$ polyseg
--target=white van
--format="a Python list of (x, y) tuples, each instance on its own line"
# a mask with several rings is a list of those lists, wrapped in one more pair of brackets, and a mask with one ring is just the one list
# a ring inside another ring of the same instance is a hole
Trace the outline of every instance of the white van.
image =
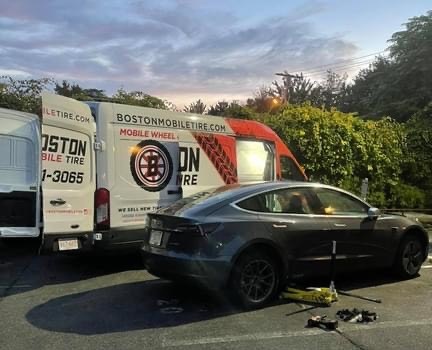
[[(69, 250), (98, 247), (107, 248), (138, 247), (142, 244), (144, 222), (147, 213), (169, 204), (178, 199), (210, 188), (228, 184), (283, 179), (305, 180), (305, 176), (291, 152), (271, 129), (259, 122), (177, 112), (102, 102), (91, 102), (85, 103), (61, 96), (50, 94), (42, 94), (42, 133), (28, 136), (35, 144), (34, 151), (40, 147), (42, 166), (35, 164), (32, 171), (36, 171), (30, 187), (39, 190), (39, 177), (42, 183), (43, 221), (43, 245), (46, 250)], [(8, 128), (4, 133), (10, 138), (12, 134)], [(38, 153), (34, 153), (34, 160), (39, 159)], [(33, 121), (37, 124), (37, 118), (33, 116)]]
[(41, 203), (40, 188), (41, 167), (40, 158), (41, 153), (39, 116), (26, 113), (0, 108), (0, 238), (15, 237), (38, 237), (40, 233), (40, 207)]

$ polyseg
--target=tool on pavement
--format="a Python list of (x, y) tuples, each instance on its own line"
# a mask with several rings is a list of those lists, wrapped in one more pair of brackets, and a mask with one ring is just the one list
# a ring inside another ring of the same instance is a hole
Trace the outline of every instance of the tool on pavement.
[(352, 322), (363, 323), (367, 323), (375, 321), (378, 317), (376, 313), (375, 312), (371, 312), (367, 310), (359, 310), (355, 308), (351, 310), (347, 309), (344, 309), (337, 311), (336, 316), (343, 321), (354, 323)]
[(330, 330), (334, 330), (339, 327), (338, 326), (338, 322), (337, 320), (333, 320), (327, 319), (327, 315), (322, 316), (313, 316), (307, 320), (307, 327), (314, 327), (325, 328)]
[(332, 241), (332, 251), (331, 256), (330, 275), (330, 284), (329, 288), (331, 292), (335, 294), (337, 298), (337, 292), (335, 286), (335, 282), (336, 265), (335, 267), (336, 261), (336, 241)]
[(349, 296), (356, 298), (365, 300), (377, 303), (382, 303), (381, 299), (372, 298), (363, 296), (349, 292), (340, 290), (337, 292), (336, 289), (335, 285), (336, 265), (336, 247), (337, 243), (336, 241), (332, 241), (332, 252), (331, 256), (330, 275), (330, 288), (331, 292), (335, 293), (337, 299), (337, 293), (338, 293), (342, 295)]
[(306, 302), (313, 303), (330, 306), (332, 302), (338, 301), (338, 297), (334, 282), (335, 276), (336, 245), (336, 241), (332, 241), (331, 265), (330, 270), (330, 284), (329, 288), (307, 288), (307, 290), (298, 289), (289, 287), (283, 292), (282, 292), (280, 297), (290, 299)]
[(382, 303), (382, 300), (380, 299), (368, 297), (363, 296), (355, 294), (354, 294), (350, 292), (339, 290), (339, 294), (348, 296), (356, 298), (373, 302), (378, 303)]
[(294, 288), (288, 287), (285, 291), (281, 293), (281, 297), (284, 298), (301, 301), (305, 302), (314, 303), (330, 306), (331, 302), (337, 301), (337, 296), (335, 293), (331, 292), (329, 288), (313, 288), (309, 290), (298, 289)]

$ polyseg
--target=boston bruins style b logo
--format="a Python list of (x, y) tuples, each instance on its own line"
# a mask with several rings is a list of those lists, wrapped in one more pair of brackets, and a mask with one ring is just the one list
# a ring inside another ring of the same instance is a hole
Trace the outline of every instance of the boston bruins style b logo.
[(159, 142), (152, 140), (145, 140), (138, 143), (130, 158), (130, 167), (133, 178), (139, 186), (148, 191), (155, 192), (160, 191), (167, 186), (172, 176), (173, 170), (173, 162), (166, 147)]

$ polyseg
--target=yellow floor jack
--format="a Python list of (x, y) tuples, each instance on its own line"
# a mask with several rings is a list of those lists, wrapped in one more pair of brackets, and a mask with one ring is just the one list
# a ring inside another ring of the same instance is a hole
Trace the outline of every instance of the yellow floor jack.
[(314, 288), (298, 289), (290, 287), (287, 287), (285, 291), (281, 293), (280, 298), (288, 299), (310, 303), (314, 303), (322, 305), (330, 306), (334, 302), (338, 301), (338, 295), (334, 284), (335, 274), (336, 247), (336, 241), (332, 241), (331, 267), (330, 266), (331, 273), (330, 280), (330, 284), (329, 288), (322, 287), (320, 288)]
[[(290, 287), (287, 287), (285, 291), (281, 293), (280, 298), (301, 301), (309, 303), (314, 303), (322, 305), (330, 306), (332, 302), (338, 301), (338, 292), (336, 291), (335, 284), (334, 279), (335, 281), (336, 257), (336, 241), (332, 241), (332, 247), (330, 271), (330, 284), (329, 288), (314, 288), (298, 289)], [(339, 294), (369, 301), (377, 303), (382, 303), (381, 299), (372, 298), (354, 294), (350, 292), (339, 290)]]

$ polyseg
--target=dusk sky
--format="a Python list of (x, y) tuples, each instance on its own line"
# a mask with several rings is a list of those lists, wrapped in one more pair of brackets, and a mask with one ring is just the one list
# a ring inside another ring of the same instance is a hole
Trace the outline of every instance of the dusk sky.
[(332, 1), (307, 1), (185, 0), (136, 1), (118, 0), (95, 1), (89, 0), (58, 1), (54, 0), (0, 0), (0, 75), (10, 75), (16, 78), (46, 77), (78, 83), (85, 88), (100, 88), (111, 94), (122, 86), (127, 90), (140, 90), (182, 106), (200, 98), (209, 105), (219, 100), (247, 99), (261, 84), (269, 85), (275, 78), (274, 73), (286, 70), (290, 72), (307, 71), (313, 80), (319, 80), (327, 67), (341, 73), (346, 71), (352, 76), (372, 60), (375, 53), (384, 53), (392, 33), (403, 29), (402, 25), (411, 17), (424, 14), (432, 8), (431, 0), (403, 1), (338, 0)]

